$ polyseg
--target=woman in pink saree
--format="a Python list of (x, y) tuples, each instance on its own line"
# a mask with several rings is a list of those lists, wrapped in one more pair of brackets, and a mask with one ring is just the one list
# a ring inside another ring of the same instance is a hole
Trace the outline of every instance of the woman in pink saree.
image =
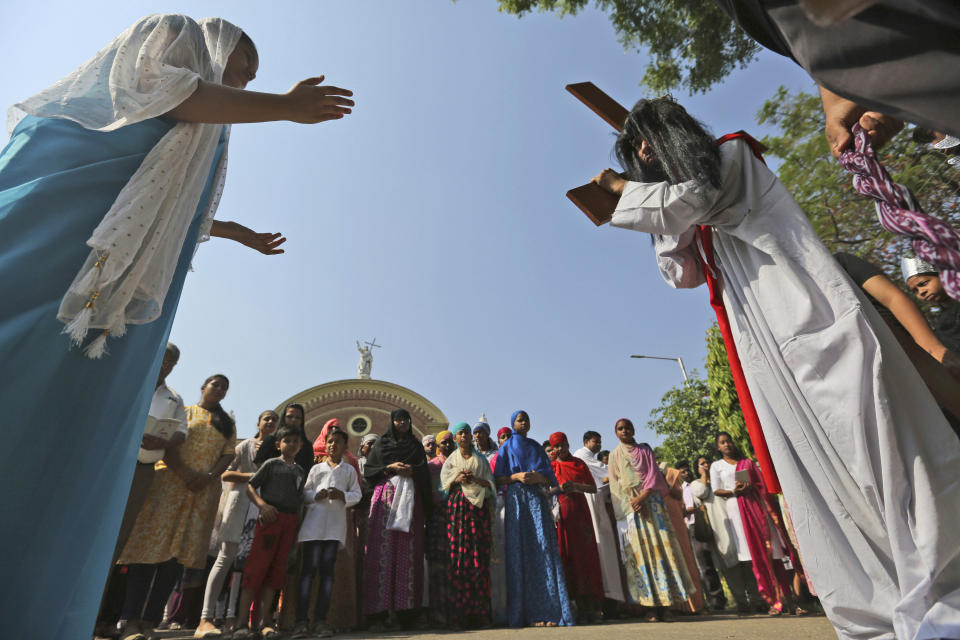
[(736, 499), (743, 535), (747, 544), (759, 593), (770, 607), (770, 615), (781, 615), (785, 609), (800, 614), (807, 612), (794, 606), (791, 584), (792, 580), (784, 564), (784, 557), (797, 563), (797, 557), (781, 527), (782, 520), (773, 495), (768, 493), (758, 468), (749, 458), (742, 457), (731, 436), (725, 432), (720, 432), (715, 442), (723, 460), (713, 464), (729, 471), (732, 466), (734, 481), (732, 491), (728, 481), (719, 483), (714, 488), (714, 495)]

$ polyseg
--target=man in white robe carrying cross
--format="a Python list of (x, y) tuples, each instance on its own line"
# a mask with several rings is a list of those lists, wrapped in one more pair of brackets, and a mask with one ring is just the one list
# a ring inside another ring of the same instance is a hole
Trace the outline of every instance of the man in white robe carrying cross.
[(616, 149), (628, 180), (608, 168), (593, 181), (620, 198), (611, 225), (653, 234), (658, 266), (665, 280), (673, 287), (697, 287), (707, 280), (698, 253), (710, 254), (709, 235), (698, 230), (699, 224), (711, 228), (716, 271), (736, 348), (772, 460), (790, 510), (806, 568), (839, 637), (853, 639), (907, 639), (960, 638), (960, 538), (953, 527), (960, 521), (960, 443), (904, 352), (878, 314), (850, 282), (818, 238), (802, 210), (742, 136), (719, 146), (682, 107), (669, 98), (639, 101), (624, 124)]

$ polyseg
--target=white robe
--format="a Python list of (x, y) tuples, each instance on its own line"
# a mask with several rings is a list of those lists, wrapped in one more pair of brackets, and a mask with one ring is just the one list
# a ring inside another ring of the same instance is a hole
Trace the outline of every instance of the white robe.
[(741, 139), (722, 144), (722, 189), (715, 190), (688, 183), (677, 185), (628, 183), (611, 224), (657, 235), (657, 262), (666, 281), (674, 287), (694, 287), (705, 281), (696, 258), (694, 225), (713, 225), (715, 256), (734, 339), (794, 524), (807, 571), (840, 638), (960, 638), (960, 538), (953, 528), (960, 518), (960, 443), (891, 332), (834, 261), (789, 193)]
[(606, 502), (610, 501), (610, 485), (602, 481), (608, 477), (607, 465), (597, 460), (595, 454), (584, 446), (571, 454), (584, 461), (594, 478), (597, 489), (596, 494), (584, 493), (590, 511), (597, 542), (603, 585), (606, 598), (622, 602), (625, 600), (621, 578), (620, 563), (614, 529), (606, 509)]

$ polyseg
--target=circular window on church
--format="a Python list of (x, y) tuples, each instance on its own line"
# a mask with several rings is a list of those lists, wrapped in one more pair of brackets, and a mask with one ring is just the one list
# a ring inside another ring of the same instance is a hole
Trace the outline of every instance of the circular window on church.
[(367, 434), (371, 428), (371, 422), (367, 416), (360, 415), (352, 418), (349, 423), (349, 430), (351, 435), (356, 436), (362, 436)]

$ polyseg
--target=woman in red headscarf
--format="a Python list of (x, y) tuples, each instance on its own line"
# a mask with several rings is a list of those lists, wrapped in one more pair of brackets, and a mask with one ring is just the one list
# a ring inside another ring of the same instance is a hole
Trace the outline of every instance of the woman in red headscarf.
[(571, 455), (566, 435), (560, 431), (550, 435), (549, 443), (556, 453), (556, 458), (551, 463), (559, 485), (559, 497), (560, 517), (558, 525), (558, 539), (569, 596), (576, 601), (579, 616), (589, 622), (594, 621), (596, 613), (604, 598), (599, 556), (591, 515), (584, 493), (596, 493), (596, 486), (591, 472), (583, 461)]

